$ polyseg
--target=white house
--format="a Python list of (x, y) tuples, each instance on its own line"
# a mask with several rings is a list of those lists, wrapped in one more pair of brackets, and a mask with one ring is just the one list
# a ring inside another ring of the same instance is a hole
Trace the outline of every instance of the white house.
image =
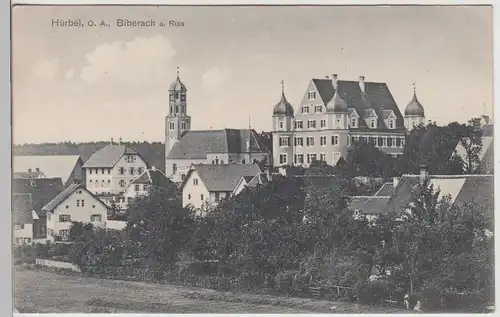
[(163, 172), (159, 170), (154, 167), (150, 168), (152, 169), (147, 169), (135, 179), (130, 183), (127, 189), (123, 195), (124, 200), (118, 206), (123, 209), (127, 208), (129, 203), (134, 199), (140, 196), (144, 196), (148, 194), (149, 190), (152, 186), (166, 187), (173, 183)]
[(12, 199), (12, 207), (13, 229), (13, 242), (16, 244), (30, 244), (33, 240), (34, 233), (33, 228), (33, 224), (34, 220), (38, 219), (38, 215), (36, 213), (33, 209), (33, 204), (31, 194), (13, 194)]
[(83, 186), (79, 184), (72, 184), (63, 191), (46, 205), (41, 209), (47, 214), (47, 239), (54, 242), (58, 236), (63, 240), (69, 235), (69, 231), (72, 225), (72, 221), (87, 223), (91, 223), (95, 226), (105, 228), (106, 226), (108, 207), (97, 197)]
[(91, 192), (96, 195), (108, 204), (118, 195), (123, 194), (127, 189), (130, 183), (140, 175), (147, 169), (147, 164), (137, 152), (126, 145), (116, 144), (111, 143), (93, 154), (85, 163), (83, 166), (86, 178), (86, 188)]
[(262, 173), (257, 164), (197, 164), (192, 166), (181, 185), (183, 206), (191, 205), (196, 209), (204, 210), (214, 206), (221, 200), (231, 196), (241, 179), (246, 176), (253, 178)]

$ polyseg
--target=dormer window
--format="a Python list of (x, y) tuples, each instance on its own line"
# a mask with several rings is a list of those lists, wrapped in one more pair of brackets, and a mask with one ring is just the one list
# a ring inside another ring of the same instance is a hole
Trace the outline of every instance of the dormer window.
[(352, 128), (356, 128), (357, 126), (357, 120), (356, 118), (352, 118), (351, 121), (351, 126)]
[(308, 98), (309, 100), (313, 100), (316, 99), (316, 92), (308, 92)]
[(309, 106), (303, 106), (301, 110), (302, 110), (302, 113), (309, 113)]
[(395, 129), (395, 120), (393, 119), (389, 119), (389, 129)]
[(370, 127), (372, 128), (376, 128), (376, 119), (371, 119), (370, 122)]

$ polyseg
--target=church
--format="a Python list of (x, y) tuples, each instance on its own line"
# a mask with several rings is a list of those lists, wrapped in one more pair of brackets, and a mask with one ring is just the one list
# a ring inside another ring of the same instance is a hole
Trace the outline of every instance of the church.
[(337, 74), (333, 74), (331, 78), (311, 79), (298, 108), (294, 109), (285, 97), (283, 81), (281, 99), (274, 107), (272, 116), (273, 154), (273, 165), (277, 167), (290, 165), (308, 167), (312, 161), (317, 160), (323, 161), (330, 165), (335, 165), (341, 157), (346, 158), (348, 149), (360, 140), (371, 143), (380, 150), (394, 157), (400, 156), (403, 152), (406, 133), (418, 125), (425, 123), (425, 116), (424, 109), (417, 98), (415, 88), (413, 98), (407, 106), (403, 117), (386, 83), (376, 82), (366, 82), (364, 76), (360, 76), (357, 81), (347, 80), (339, 80)]
[(177, 69), (177, 78), (171, 85), (169, 89), (169, 103), (168, 114), (165, 119), (165, 173), (173, 182), (182, 182), (193, 164), (249, 164), (266, 160), (270, 162), (270, 152), (257, 132), (251, 128), (245, 129), (202, 130), (196, 131), (191, 130), (191, 118), (187, 113), (187, 91), (186, 87), (179, 77), (179, 72)]

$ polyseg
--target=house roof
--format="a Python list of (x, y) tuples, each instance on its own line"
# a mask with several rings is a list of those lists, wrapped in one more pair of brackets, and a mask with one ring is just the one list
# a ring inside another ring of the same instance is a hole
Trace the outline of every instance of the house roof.
[(14, 178), (35, 179), (38, 178), (46, 178), (46, 176), (42, 173), (44, 172), (14, 172), (13, 174)]
[(140, 155), (134, 150), (127, 145), (115, 144), (109, 144), (104, 147), (96, 152), (87, 160), (83, 166), (85, 168), (110, 168), (114, 167), (119, 160), (125, 155)]
[(353, 196), (350, 201), (349, 208), (354, 211), (358, 210), (360, 213), (365, 214), (375, 215), (383, 213), (390, 199), (390, 196)]
[(130, 183), (133, 184), (146, 184), (162, 186), (167, 186), (171, 184), (172, 184), (172, 182), (164, 173), (159, 170), (155, 168), (151, 168), (153, 169), (147, 169), (139, 176)]
[(72, 194), (76, 191), (78, 190), (82, 190), (87, 192), (88, 193), (103, 205), (106, 206), (102, 201), (80, 184), (71, 184), (49, 202), (42, 208), (42, 211), (46, 213), (51, 212), (58, 206), (63, 202)]
[(33, 223), (33, 203), (31, 195), (32, 194), (26, 193), (22, 194), (13, 194), (12, 199), (12, 218), (13, 224), (17, 225)]
[(19, 173), (26, 173), (31, 169), (32, 172), (36, 172), (37, 167), (47, 178), (61, 178), (63, 183), (66, 184), (74, 169), (77, 164), (81, 164), (81, 159), (79, 155), (35, 155), (31, 156), (13, 156), (13, 161), (12, 166), (14, 174)]
[[(433, 175), (429, 176), (430, 181), (433, 185), (435, 190), (440, 188), (440, 198), (446, 195), (451, 195), (451, 204), (459, 206), (471, 201), (476, 203), (487, 211), (493, 213), (493, 203), (494, 199), (493, 194), (493, 175), (479, 174), (473, 175)], [(395, 191), (387, 205), (385, 212), (391, 212), (398, 213), (405, 209), (414, 198), (412, 195), (413, 189), (417, 187), (421, 178), (417, 175), (403, 175), (400, 179)]]
[(45, 212), (41, 210), (44, 206), (60, 193), (63, 191), (64, 187), (61, 178), (49, 178), (45, 179), (12, 179), (12, 190), (13, 194), (31, 194), (32, 200), (32, 206), (34, 211), (39, 215), (45, 215)]
[(177, 143), (173, 147), (169, 153), (167, 158), (172, 159), (205, 159), (207, 154), (214, 153), (247, 153), (246, 145), (246, 141), (250, 139), (250, 152), (255, 153), (269, 153), (269, 151), (260, 137), (254, 130), (244, 129), (224, 129), (222, 130), (213, 130), (191, 131), (187, 131)]
[(394, 184), (391, 182), (387, 182), (382, 185), (382, 186), (375, 194), (374, 196), (391, 196), (394, 192)]
[(251, 176), (252, 178), (261, 173), (261, 171), (257, 164), (218, 164), (214, 165), (210, 164), (194, 164), (192, 168), (183, 182), (182, 187), (190, 177), (190, 174), (195, 170), (208, 191), (223, 191), (232, 192), (238, 184), (243, 176)]
[[(337, 80), (337, 87), (340, 97), (347, 103), (347, 107), (355, 109), (362, 119), (366, 119), (365, 110), (373, 109), (378, 117), (378, 130), (387, 128), (383, 120), (383, 110), (392, 110), (396, 117), (396, 129), (391, 129), (391, 131), (405, 131), (404, 123), (404, 119), (386, 83), (370, 82), (365, 82), (365, 93), (362, 92), (358, 81), (351, 81)], [(318, 91), (325, 105), (332, 99), (336, 92), (331, 79), (314, 79), (312, 80)], [(359, 120), (359, 128), (353, 128), (356, 130), (367, 130), (374, 131), (374, 129), (370, 129), (363, 120)], [(349, 109), (349, 113), (353, 112)]]

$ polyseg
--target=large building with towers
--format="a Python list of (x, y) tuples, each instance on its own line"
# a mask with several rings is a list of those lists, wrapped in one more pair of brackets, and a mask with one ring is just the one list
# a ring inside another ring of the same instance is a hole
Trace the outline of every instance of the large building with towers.
[(367, 82), (363, 75), (356, 81), (339, 80), (336, 73), (331, 78), (327, 77), (322, 79), (313, 78), (310, 82), (298, 107), (295, 109), (285, 96), (283, 82), (281, 100), (274, 106), (272, 118), (273, 133), (273, 166), (300, 166), (307, 167), (313, 160), (320, 160), (334, 166), (341, 157), (346, 158), (348, 148), (360, 140), (372, 143), (382, 151), (394, 157), (403, 154), (406, 133), (415, 126), (425, 123), (424, 109), (417, 98), (415, 90), (413, 98), (407, 106), (403, 117), (386, 83), (374, 82)]
[(270, 152), (256, 131), (250, 128), (246, 129), (228, 129), (191, 131), (191, 117), (187, 115), (187, 89), (181, 80), (177, 69), (177, 77), (170, 87), (169, 92), (169, 101), (168, 114), (165, 119), (165, 175), (175, 182), (182, 182), (194, 164), (249, 164), (266, 159), (270, 161)]

